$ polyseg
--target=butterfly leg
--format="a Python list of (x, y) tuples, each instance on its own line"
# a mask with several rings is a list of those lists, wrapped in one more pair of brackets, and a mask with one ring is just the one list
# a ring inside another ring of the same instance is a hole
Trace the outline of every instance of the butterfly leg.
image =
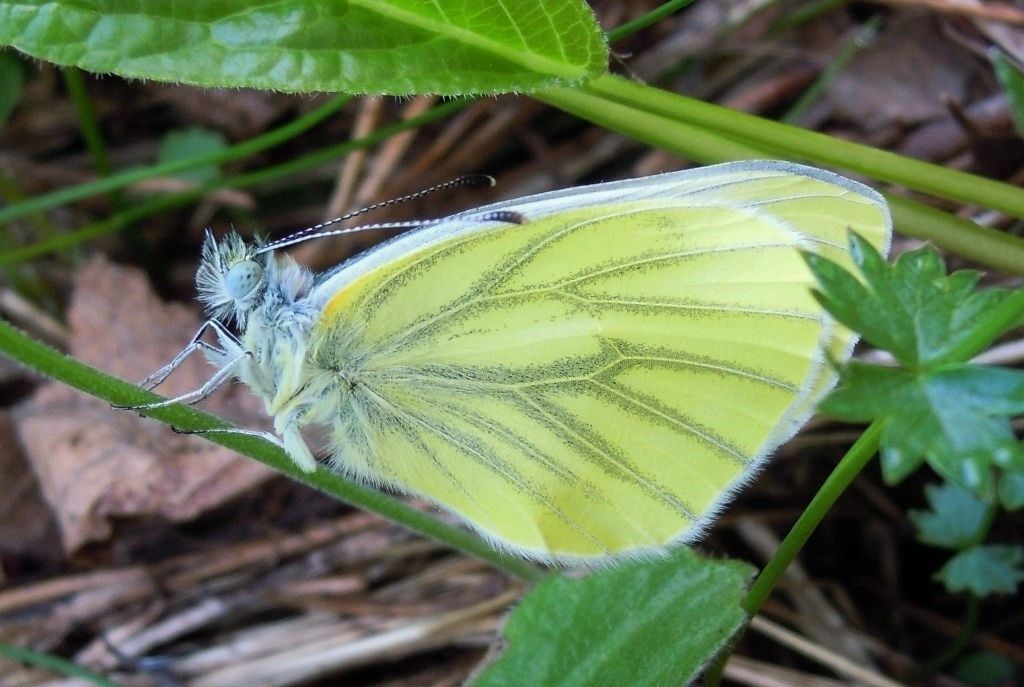
[(223, 434), (241, 436), (257, 437), (268, 441), (283, 449), (291, 460), (301, 469), (305, 472), (312, 472), (318, 467), (315, 459), (295, 427), (294, 431), (287, 429), (284, 439), (269, 431), (235, 428), (211, 428), (209, 429), (185, 431), (174, 429), (175, 433), (200, 435)]
[(120, 409), (146, 410), (164, 407), (177, 403), (195, 404), (205, 399), (224, 384), (230, 380), (237, 365), (252, 355), (248, 352), (243, 352), (231, 360), (220, 369), (205, 383), (199, 388), (176, 397), (155, 402), (131, 406), (121, 406)]
[(285, 448), (284, 441), (274, 433), (269, 431), (229, 427), (223, 428), (214, 428), (195, 430), (181, 430), (173, 427), (174, 432), (179, 434), (196, 435), (205, 435), (216, 434), (257, 437), (268, 441), (283, 449)]
[(192, 353), (197, 350), (204, 349), (215, 351), (220, 351), (202, 341), (201, 338), (208, 328), (214, 329), (219, 336), (240, 346), (240, 343), (235, 335), (228, 330), (223, 324), (216, 320), (207, 320), (202, 324), (186, 346), (167, 364), (147, 377), (138, 384), (145, 389), (152, 389), (160, 384)]

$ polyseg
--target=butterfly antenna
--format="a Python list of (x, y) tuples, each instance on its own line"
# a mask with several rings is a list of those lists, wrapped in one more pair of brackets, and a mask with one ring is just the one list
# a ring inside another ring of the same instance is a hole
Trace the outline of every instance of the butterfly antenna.
[[(304, 237), (337, 235), (334, 233), (318, 233), (323, 229), (330, 226), (356, 217), (378, 209), (410, 201), (444, 190), (457, 187), (493, 187), (496, 182), (494, 178), (488, 175), (480, 174), (471, 174), (462, 176), (413, 193), (373, 204), (341, 216), (333, 218), (291, 234), (263, 245), (256, 253), (261, 253), (297, 243), (296, 239)], [(375, 228), (385, 228), (372, 225), (366, 225)]]
[(474, 220), (482, 222), (493, 222), (517, 224), (525, 224), (528, 219), (520, 212), (499, 210), (476, 214), (466, 213), (449, 217), (415, 221), (406, 221), (378, 223), (318, 232), (313, 234), (303, 231), (284, 238), (259, 248), (252, 254), (257, 255), (289, 246), (309, 240), (366, 231), (421, 228), (457, 219)]

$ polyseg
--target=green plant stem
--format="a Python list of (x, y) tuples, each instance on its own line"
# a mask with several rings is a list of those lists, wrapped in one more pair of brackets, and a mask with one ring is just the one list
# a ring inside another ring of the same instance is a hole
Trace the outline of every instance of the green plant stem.
[[(956, 659), (969, 645), (977, 632), (981, 601), (977, 595), (967, 593), (965, 603), (964, 620), (960, 631), (956, 636), (941, 653), (921, 665), (914, 676), (913, 683), (922, 682), (932, 677), (944, 669)], [(988, 505), (981, 525), (970, 540), (963, 543), (957, 550), (961, 552), (982, 544), (988, 535), (999, 511), (998, 505), (994, 503)]]
[(1024, 217), (1024, 190), (1008, 184), (906, 157), (893, 153), (765, 119), (655, 88), (612, 75), (603, 75), (578, 87), (587, 93), (701, 128), (791, 159), (801, 159), (858, 173), (959, 202), (981, 205), (1019, 217)]
[[(741, 603), (742, 608), (751, 616), (756, 615), (780, 580), (785, 570), (796, 557), (830, 509), (877, 452), (881, 433), (881, 426), (877, 421), (866, 428), (819, 489), (750, 588)], [(705, 687), (717, 687), (731, 651), (726, 648), (717, 658), (705, 677)]]
[[(407, 505), (402, 501), (379, 491), (362, 486), (322, 467), (311, 473), (304, 472), (291, 461), (279, 446), (257, 437), (225, 434), (210, 434), (205, 438), (264, 463), (274, 469), (343, 501), (373, 512), (482, 560), (532, 584), (546, 577), (546, 572), (526, 562), (493, 549), (482, 539), (469, 531), (448, 525)], [(28, 336), (0, 320), (0, 353), (39, 373), (118, 406), (135, 406), (161, 399), (157, 395), (84, 364)], [(147, 411), (147, 416), (184, 431), (192, 431), (231, 427), (227, 421), (185, 405), (176, 405)]]
[(281, 144), (310, 129), (341, 109), (352, 97), (347, 95), (335, 97), (304, 115), (276, 129), (225, 149), (137, 169), (128, 170), (108, 177), (40, 196), (0, 209), (0, 223), (5, 222), (96, 195), (110, 192), (150, 178), (172, 175), (209, 164), (219, 164), (246, 157)]
[(401, 131), (420, 126), (448, 115), (465, 105), (465, 101), (450, 101), (427, 111), (419, 116), (384, 127), (364, 137), (348, 141), (278, 165), (231, 177), (220, 178), (188, 190), (162, 196), (141, 203), (134, 207), (68, 233), (20, 248), (7, 250), (0, 254), (0, 267), (25, 261), (48, 253), (63, 250), (98, 237), (119, 231), (148, 216), (187, 204), (219, 188), (242, 188), (293, 175), (345, 156), (354, 150), (374, 145)]
[(784, 571), (794, 559), (840, 496), (878, 451), (881, 425), (876, 422), (868, 426), (825, 481), (752, 585), (742, 603), (743, 608), (751, 615), (756, 614), (779, 581)]
[(758, 149), (751, 145), (676, 119), (609, 99), (581, 88), (554, 88), (534, 94), (537, 99), (598, 125), (627, 135), (650, 144), (703, 163), (716, 162), (764, 156)]
[(84, 680), (100, 687), (120, 687), (119, 684), (103, 676), (57, 656), (27, 649), (4, 643), (0, 643), (0, 656), (8, 659)]
[(607, 32), (606, 36), (609, 43), (613, 43), (656, 23), (667, 16), (684, 8), (693, 3), (695, 0), (670, 0), (651, 11), (631, 21), (621, 25)]
[(885, 193), (896, 226), (900, 232), (908, 236), (928, 241), (949, 252), (1010, 274), (1024, 275), (1024, 242), (1018, 237), (989, 227), (976, 224), (916, 201), (891, 193)]
[[(711, 131), (614, 101), (577, 89), (550, 89), (536, 95), (539, 99), (579, 117), (690, 159), (705, 163), (772, 156), (771, 152), (746, 142), (741, 142), (715, 131)], [(886, 194), (897, 229), (903, 234), (931, 242), (948, 251), (1010, 273), (1024, 274), (1024, 241), (1009, 234), (975, 224), (915, 201), (893, 194)]]
[(977, 631), (980, 612), (980, 598), (970, 593), (965, 601), (964, 620), (960, 632), (941, 653), (919, 666), (911, 681), (915, 683), (923, 682), (934, 676), (947, 667), (970, 645)]
[(61, 70), (70, 97), (76, 109), (83, 138), (91, 156), (97, 172), (102, 176), (109, 176), (112, 171), (110, 160), (100, 127), (91, 101), (89, 97), (81, 71), (73, 67), (68, 67)]

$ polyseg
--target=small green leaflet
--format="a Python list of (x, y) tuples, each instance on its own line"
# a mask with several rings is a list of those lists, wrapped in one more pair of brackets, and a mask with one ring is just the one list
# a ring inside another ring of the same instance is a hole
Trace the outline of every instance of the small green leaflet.
[(951, 593), (969, 592), (979, 597), (997, 593), (1014, 594), (1019, 583), (1024, 579), (1024, 550), (1021, 546), (1003, 545), (986, 545), (972, 547), (956, 554), (934, 577), (941, 581)]
[(0, 45), (10, 45), (34, 57), (95, 72), (212, 87), (250, 87), (289, 92), (340, 92), (403, 95), (422, 93), (452, 95), (531, 91), (547, 86), (575, 83), (604, 73), (607, 63), (606, 41), (589, 6), (582, 0), (337, 0), (221, 0), (214, 2), (167, 2), (163, 0), (0, 0)]
[(863, 422), (877, 419), (882, 425), (881, 448), (883, 474), (890, 484), (900, 481), (925, 461), (945, 479), (965, 487), (989, 504), (999, 497), (1020, 503), (1019, 475), (1024, 474), (1024, 451), (1011, 430), (1010, 417), (1024, 413), (1024, 371), (964, 363), (1017, 321), (1024, 310), (1024, 291), (976, 290), (979, 274), (965, 270), (946, 276), (944, 261), (930, 246), (903, 254), (890, 266), (864, 239), (851, 234), (852, 255), (863, 276), (863, 282), (833, 262), (813, 254), (805, 256), (821, 287), (814, 296), (837, 320), (860, 333), (869, 342), (892, 353), (901, 364), (899, 368), (853, 362), (842, 368), (840, 386), (821, 404), (821, 411), (840, 419)]
[[(193, 128), (171, 131), (164, 135), (161, 141), (158, 156), (158, 163), (165, 163), (197, 156), (225, 149), (228, 143), (221, 133), (197, 127)], [(178, 174), (183, 178), (198, 183), (210, 182), (220, 177), (220, 168), (215, 164), (209, 164)]]
[(663, 559), (625, 564), (593, 573), (579, 580), (553, 576), (534, 589), (511, 614), (505, 623), (506, 651), (471, 683), (473, 687), (522, 686), (526, 675), (531, 686), (588, 687), (595, 685), (629, 685), (633, 687), (677, 687), (688, 683), (748, 619), (740, 604), (753, 570), (749, 565), (737, 561), (704, 559), (684, 546)]
[(992, 47), (989, 52), (989, 57), (993, 64), (995, 73), (1011, 110), (1018, 133), (1024, 136), (1024, 75), (1018, 65), (1004, 52), (998, 48)]
[(874, 346), (891, 352), (904, 367), (910, 370), (946, 361), (977, 334), (979, 320), (1008, 297), (1010, 292), (999, 289), (975, 290), (981, 273), (965, 270), (947, 276), (944, 262), (938, 252), (929, 246), (904, 253), (890, 266), (867, 240), (853, 234), (850, 239), (852, 257), (863, 275), (864, 283), (832, 261), (814, 254), (805, 255), (821, 286), (814, 296), (838, 320), (858, 333)]
[(952, 483), (947, 482), (940, 485), (930, 484), (925, 486), (925, 494), (930, 506), (930, 510), (912, 510), (907, 514), (918, 530), (918, 539), (924, 543), (948, 549), (959, 550), (978, 542), (984, 537), (987, 522), (991, 508), (968, 491)]

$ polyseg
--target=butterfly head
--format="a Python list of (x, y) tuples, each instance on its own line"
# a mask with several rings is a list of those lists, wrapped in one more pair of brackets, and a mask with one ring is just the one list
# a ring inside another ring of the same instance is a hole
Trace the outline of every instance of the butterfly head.
[(254, 246), (247, 245), (238, 234), (232, 232), (217, 240), (208, 230), (204, 240), (200, 265), (197, 271), (197, 284), (198, 296), (208, 316), (221, 321), (233, 320), (240, 324), (244, 323), (247, 315), (259, 302), (266, 290), (269, 253), (257, 254)]

